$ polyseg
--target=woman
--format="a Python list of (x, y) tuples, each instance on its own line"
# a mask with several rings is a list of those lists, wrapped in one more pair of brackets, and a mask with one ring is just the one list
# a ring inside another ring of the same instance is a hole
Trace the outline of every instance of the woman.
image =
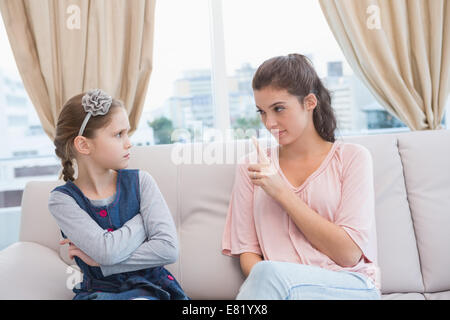
[[(238, 164), (222, 242), (222, 253), (239, 258), (242, 271), (246, 279), (239, 291), (237, 299), (380, 299), (379, 269), (376, 264), (376, 242), (372, 159), (369, 151), (360, 145), (335, 140), (336, 119), (331, 106), (330, 93), (323, 85), (312, 65), (304, 55), (290, 54), (266, 60), (256, 71), (252, 82), (257, 109), (265, 126), (277, 138), (279, 146), (265, 150), (258, 149), (259, 163), (250, 164), (251, 155), (245, 156), (243, 164)], [(270, 170), (261, 162), (266, 158), (270, 159)]]

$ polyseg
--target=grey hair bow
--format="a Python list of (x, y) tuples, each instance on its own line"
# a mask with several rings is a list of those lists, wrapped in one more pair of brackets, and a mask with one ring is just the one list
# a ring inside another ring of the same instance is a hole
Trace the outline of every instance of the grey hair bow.
[(82, 98), (82, 105), (84, 109), (87, 114), (79, 131), (78, 135), (82, 135), (87, 124), (87, 123), (91, 116), (104, 115), (108, 112), (112, 103), (112, 98), (107, 93), (100, 89), (92, 89), (87, 92)]

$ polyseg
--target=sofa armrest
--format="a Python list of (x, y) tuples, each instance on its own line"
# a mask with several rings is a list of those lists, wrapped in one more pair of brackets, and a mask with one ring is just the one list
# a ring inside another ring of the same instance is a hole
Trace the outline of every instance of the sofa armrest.
[(54, 250), (39, 244), (32, 242), (17, 242), (0, 251), (0, 300), (18, 299), (61, 300), (72, 299), (75, 295), (72, 291), (73, 286), (82, 279), (81, 273), (77, 270), (67, 265)]

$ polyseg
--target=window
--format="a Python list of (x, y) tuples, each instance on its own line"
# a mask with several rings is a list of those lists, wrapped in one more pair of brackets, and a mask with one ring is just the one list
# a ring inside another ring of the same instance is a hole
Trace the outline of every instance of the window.
[[(332, 94), (332, 104), (337, 117), (338, 126), (337, 135), (374, 134), (409, 130), (405, 124), (385, 110), (351, 69), (333, 35), (316, 0), (282, 0), (275, 2), (271, 0), (217, 0), (192, 2), (188, 5), (180, 0), (157, 1), (155, 28), (154, 63), (143, 119), (133, 138), (142, 145), (175, 142), (169, 137), (175, 128), (186, 128), (192, 133), (196, 127), (217, 127), (217, 123), (229, 123), (231, 128), (259, 129), (264, 128), (256, 111), (251, 84), (254, 72), (263, 61), (271, 57), (295, 52), (307, 55), (312, 61), (319, 75)], [(225, 98), (213, 90), (216, 80), (225, 85)], [(226, 67), (226, 79), (213, 78), (213, 70)], [(224, 58), (219, 51), (211, 51), (216, 46), (224, 47)], [(174, 18), (184, 28), (173, 28)], [(228, 109), (220, 114), (213, 110)], [(228, 121), (219, 118), (229, 114)], [(224, 20), (218, 22), (212, 19)]]
[(300, 53), (308, 56), (313, 63), (319, 77), (323, 80), (324, 84), (332, 93), (332, 105), (336, 114), (338, 125), (338, 135), (355, 134), (371, 129), (407, 127), (397, 119), (384, 110), (358, 78), (352, 72), (323, 15), (318, 0), (305, 0), (301, 1), (289, 0), (276, 1), (276, 6), (272, 0), (249, 0), (245, 1), (231, 0), (222, 1), (223, 7), (227, 70), (230, 83), (234, 84), (230, 89), (230, 116), (232, 124), (247, 121), (259, 119), (253, 100), (253, 95), (251, 89), (251, 81), (256, 68), (264, 61), (272, 57), (292, 53)]
[(20, 107), (26, 107), (28, 102), (26, 97), (22, 96), (15, 96), (10, 94), (6, 94), (6, 101), (7, 105), (11, 106)]
[[(1, 191), (0, 194), (0, 200), (1, 208), (5, 208), (16, 207), (20, 206), (23, 192), (23, 190), (10, 190), (6, 191)], [(0, 215), (2, 211), (0, 209)]]
[(35, 179), (44, 176), (48, 179), (53, 177), (56, 181), (58, 171), (54, 169), (61, 166), (54, 153), (53, 143), (43, 131), (36, 112), (25, 90), (20, 76), (18, 72), (2, 19), (0, 14), (0, 107), (2, 111), (0, 115), (0, 125), (3, 129), (3, 138), (0, 142), (0, 250), (18, 240), (20, 221), (20, 206), (24, 187), (31, 177)]
[(13, 127), (26, 126), (28, 123), (28, 117), (26, 116), (22, 116), (10, 115), (12, 116), (8, 116), (8, 125), (9, 127)]
[(57, 175), (60, 169), (60, 165), (50, 165), (44, 166), (46, 165), (42, 166), (22, 167), (18, 167), (14, 169), (15, 175), (15, 177), (19, 178), (28, 177), (30, 178), (33, 177), (46, 175), (51, 176)]
[(162, 144), (172, 143), (172, 132), (176, 129), (186, 129), (193, 130), (197, 127), (214, 127), (214, 111), (212, 101), (211, 50), (209, 12), (210, 14), (209, 0), (186, 1), (178, 0), (156, 1), (153, 66), (147, 97), (144, 107), (143, 115), (137, 130), (131, 138), (132, 142), (137, 145)]

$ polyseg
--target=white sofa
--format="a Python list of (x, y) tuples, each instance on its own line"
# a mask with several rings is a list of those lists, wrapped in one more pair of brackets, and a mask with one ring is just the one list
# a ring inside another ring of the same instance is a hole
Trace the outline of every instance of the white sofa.
[[(362, 144), (373, 154), (376, 198), (376, 215), (378, 242), (378, 256), (381, 273), (383, 299), (450, 299), (450, 130), (431, 131), (339, 138), (345, 141)], [(238, 260), (221, 254), (221, 238), (234, 177), (235, 164), (176, 164), (170, 160), (176, 144), (144, 147), (133, 147), (129, 168), (138, 168), (149, 171), (156, 180), (170, 208), (177, 226), (180, 245), (180, 255), (177, 262), (167, 267), (176, 277), (189, 296), (194, 299), (233, 299), (243, 281)], [(70, 299), (74, 296), (71, 290), (76, 274), (67, 264), (73, 264), (59, 245), (60, 231), (47, 208), (48, 193), (63, 180), (43, 182), (29, 181), (23, 193), (20, 240), (0, 252), (0, 299)], [(207, 145), (194, 145), (200, 148), (212, 148)], [(239, 141), (238, 146), (247, 142)], [(235, 160), (241, 155), (238, 151)]]

